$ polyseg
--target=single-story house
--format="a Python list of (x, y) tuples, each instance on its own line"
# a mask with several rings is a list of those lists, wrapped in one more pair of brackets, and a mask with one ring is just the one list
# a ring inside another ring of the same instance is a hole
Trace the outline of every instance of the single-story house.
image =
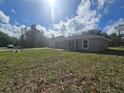
[(51, 48), (63, 49), (64, 47), (63, 43), (65, 39), (65, 37), (63, 36), (57, 36), (59, 37), (55, 37), (49, 38), (48, 47)]
[(97, 35), (88, 35), (84, 34), (86, 35), (81, 34), (81, 35), (72, 36), (67, 38), (66, 37), (63, 43), (64, 47), (65, 50), (74, 51), (85, 51), (98, 52), (104, 50), (106, 50), (108, 48), (109, 44), (109, 40), (107, 38)]
[(106, 38), (102, 36), (96, 35), (80, 34), (82, 35), (78, 35), (67, 37), (59, 36), (61, 37), (56, 37), (49, 39), (49, 46), (47, 46), (51, 48), (62, 49), (70, 51), (81, 51), (79, 52), (84, 51), (99, 52), (99, 51), (106, 50), (108, 48), (109, 44), (109, 40)]

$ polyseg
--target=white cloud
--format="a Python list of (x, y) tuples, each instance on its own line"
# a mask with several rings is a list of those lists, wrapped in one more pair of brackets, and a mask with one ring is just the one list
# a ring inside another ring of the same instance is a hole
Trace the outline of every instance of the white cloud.
[(37, 25), (36, 28), (45, 34), (47, 32), (46, 28), (40, 25)]
[(114, 0), (97, 0), (98, 4), (98, 9), (100, 9), (104, 7), (105, 5), (106, 3), (108, 7), (112, 2), (113, 4)]
[[(66, 36), (74, 34), (79, 34), (83, 32), (84, 31), (91, 30), (89, 29), (94, 29), (98, 28), (98, 24), (100, 21), (101, 16), (102, 18), (102, 12), (101, 14), (100, 10), (104, 10), (105, 8), (107, 9), (106, 7), (110, 6), (113, 0), (82, 0), (78, 7), (76, 12), (76, 16), (72, 17), (74, 18), (68, 19), (66, 20), (68, 21), (61, 21), (57, 24), (55, 24), (53, 25), (53, 29), (49, 29), (49, 30), (44, 27), (40, 25), (37, 26), (38, 29), (44, 32), (44, 34), (48, 37), (54, 36), (58, 36), (62, 35)], [(92, 8), (95, 3), (95, 7), (97, 8), (93, 8), (92, 10)], [(31, 1), (31, 2), (34, 0), (25, 0), (27, 1)], [(18, 25), (16, 29), (16, 25), (15, 28), (16, 30), (18, 27)], [(14, 10), (10, 10), (13, 11), (14, 13)], [(39, 1), (41, 0), (36, 0)], [(13, 27), (12, 24), (11, 26)]]
[(118, 21), (112, 22), (105, 27), (104, 30), (105, 31), (106, 31), (108, 35), (109, 35), (113, 33), (117, 33), (116, 28), (115, 30), (115, 26), (119, 25), (120, 24), (124, 24), (124, 19), (122, 18), (121, 17)]
[[(70, 19), (69, 19), (65, 22), (61, 21), (60, 23), (54, 25), (54, 30), (57, 30), (60, 34), (57, 35), (61, 35), (61, 34), (66, 36), (74, 34), (79, 34), (83, 32), (84, 31), (91, 30), (89, 29), (94, 29), (98, 28), (98, 24), (100, 21), (101, 16), (102, 18), (102, 12), (101, 14), (100, 9), (101, 11), (105, 8), (107, 9), (112, 3), (115, 0), (82, 0), (78, 7), (76, 14), (77, 14), (77, 15)], [(92, 7), (95, 3), (95, 7), (97, 8), (92, 9)]]
[(46, 30), (45, 27), (41, 26), (42, 25), (38, 25), (35, 27), (39, 30), (43, 30), (42, 29)]
[(5, 23), (9, 23), (10, 18), (8, 17), (10, 16), (5, 15), (0, 9), (0, 22)]
[(61, 21), (59, 24), (55, 24), (54, 27), (55, 30), (58, 30), (59, 34), (60, 32), (61, 34), (66, 36), (74, 34), (79, 34), (84, 31), (91, 29), (98, 28), (98, 27), (97, 23), (99, 22), (101, 15), (99, 13), (98, 14), (96, 10), (91, 10), (92, 1), (91, 3), (90, 0), (82, 0), (79, 6), (78, 5), (77, 13), (76, 11), (77, 15), (76, 16), (70, 19), (69, 19), (65, 22)]
[(17, 23), (14, 24), (16, 25), (12, 25), (9, 23), (10, 17), (6, 15), (0, 10), (0, 31), (1, 31), (11, 36), (18, 37), (20, 36), (21, 28), (21, 26), (17, 26)]
[(63, 35), (59, 32), (55, 30), (48, 30), (45, 34), (45, 36), (50, 37), (55, 36), (53, 37), (61, 36)]
[[(51, 37), (52, 35), (57, 36), (63, 35), (66, 36), (74, 34), (79, 34), (83, 32), (84, 31), (86, 31), (92, 29), (98, 28), (98, 24), (102, 15), (100, 12), (101, 9), (102, 11), (105, 7), (105, 5), (107, 5), (106, 7), (110, 6), (113, 0), (81, 0), (81, 2), (78, 7), (76, 12), (76, 16), (72, 17), (74, 18), (69, 19), (66, 21), (61, 21), (57, 24), (55, 24), (53, 25), (53, 29), (48, 30), (47, 31), (45, 27), (41, 26), (38, 27), (38, 28), (43, 30), (46, 36)], [(91, 9), (91, 8), (93, 5), (94, 3), (96, 7), (95, 9)], [(33, 2), (33, 0), (25, 0), (28, 1)], [(37, 0), (37, 2), (39, 1), (41, 0)], [(107, 8), (106, 9), (107, 11)]]
[(36, 28), (44, 33), (45, 36), (50, 37), (54, 36), (58, 36), (62, 35), (59, 31), (53, 30), (49, 29), (51, 30), (48, 30), (44, 27), (40, 25), (37, 25)]
[(0, 24), (0, 31), (1, 31), (11, 36), (18, 37), (19, 38), (20, 37), (21, 27), (23, 26), (19, 26), (8, 24)]
[(15, 14), (16, 14), (16, 13), (15, 9), (11, 9), (11, 12)]
[(104, 6), (105, 0), (98, 0), (99, 7), (103, 7)]

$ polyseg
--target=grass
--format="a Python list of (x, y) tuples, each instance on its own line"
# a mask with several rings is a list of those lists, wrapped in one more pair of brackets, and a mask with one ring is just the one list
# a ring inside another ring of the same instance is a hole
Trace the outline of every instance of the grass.
[[(28, 50), (23, 51), (15, 53), (15, 52), (8, 51), (4, 52), (0, 52), (0, 93), (123, 93), (124, 91), (124, 55), (119, 55), (119, 54), (121, 50), (122, 53), (123, 49), (116, 48), (118, 49), (112, 49), (112, 48), (107, 52), (111, 52), (109, 53), (105, 52), (97, 54), (98, 53), (83, 53), (69, 52), (52, 50), (48, 49)], [(116, 52), (115, 51), (119, 53), (117, 54), (112, 54)]]

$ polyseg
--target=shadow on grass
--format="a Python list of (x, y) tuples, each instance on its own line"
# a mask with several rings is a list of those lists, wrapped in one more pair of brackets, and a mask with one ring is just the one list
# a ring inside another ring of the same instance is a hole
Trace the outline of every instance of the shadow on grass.
[(124, 49), (109, 49), (99, 52), (94, 52), (82, 51), (78, 51), (81, 53), (88, 53), (99, 54), (110, 55), (123, 56), (124, 56)]
[(101, 52), (95, 53), (98, 54), (104, 54), (111, 55), (124, 56), (124, 50), (111, 49), (107, 49), (107, 50)]

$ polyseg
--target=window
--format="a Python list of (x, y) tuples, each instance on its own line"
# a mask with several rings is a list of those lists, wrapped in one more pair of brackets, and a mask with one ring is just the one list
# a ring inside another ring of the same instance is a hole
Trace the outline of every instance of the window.
[(83, 39), (82, 44), (83, 49), (87, 49), (88, 47), (88, 40), (84, 40)]

